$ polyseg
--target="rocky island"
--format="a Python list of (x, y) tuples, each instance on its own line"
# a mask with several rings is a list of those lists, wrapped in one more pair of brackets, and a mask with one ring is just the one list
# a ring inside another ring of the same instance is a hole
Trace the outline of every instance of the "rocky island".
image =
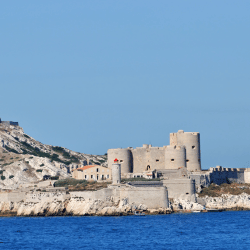
[(91, 155), (75, 152), (59, 146), (45, 145), (26, 134), (17, 122), (4, 122), (0, 120), (0, 204), (0, 216), (30, 216), (101, 215), (130, 215), (138, 211), (147, 214), (164, 214), (181, 211), (192, 212), (213, 210), (218, 209), (229, 210), (250, 209), (250, 196), (249, 175), (248, 169), (226, 169), (219, 166), (205, 170), (200, 169), (200, 133), (188, 133), (181, 130), (176, 133), (170, 134), (170, 145), (161, 148), (145, 145), (141, 148), (116, 149), (108, 150), (108, 154), (102, 155)]

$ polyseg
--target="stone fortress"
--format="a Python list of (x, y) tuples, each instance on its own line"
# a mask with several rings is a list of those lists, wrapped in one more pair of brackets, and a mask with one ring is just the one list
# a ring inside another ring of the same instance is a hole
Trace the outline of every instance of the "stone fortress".
[(200, 150), (200, 134), (196, 132), (185, 132), (182, 130), (180, 130), (176, 133), (170, 133), (170, 145), (161, 147), (153, 147), (150, 145), (144, 144), (143, 147), (139, 147), (134, 149), (129, 147), (125, 149), (120, 148), (116, 149), (108, 149), (108, 166), (110, 169), (114, 159), (117, 158), (121, 166), (121, 173), (124, 177), (129, 175), (131, 173), (142, 173), (146, 171), (157, 170), (170, 170), (183, 168), (189, 171), (201, 171)]
[(116, 158), (121, 166), (121, 174), (122, 178), (129, 178), (142, 177), (150, 179), (161, 177), (162, 181), (160, 183), (168, 189), (168, 198), (175, 198), (196, 201), (195, 193), (203, 187), (208, 187), (211, 183), (220, 184), (228, 182), (249, 183), (250, 177), (248, 169), (238, 168), (223, 168), (220, 166), (206, 170), (201, 170), (200, 138), (200, 134), (197, 132), (186, 132), (180, 130), (176, 133), (170, 133), (170, 145), (159, 147), (153, 147), (144, 143), (143, 147), (133, 148), (126, 148), (108, 149), (108, 168), (112, 169), (112, 165)]
[[(227, 182), (233, 182), (250, 183), (250, 173), (249, 169), (237, 168), (238, 169), (223, 168), (219, 166), (205, 170), (201, 170), (200, 138), (200, 134), (196, 132), (186, 132), (180, 130), (176, 133), (170, 133), (170, 145), (159, 147), (154, 147), (146, 144), (139, 148), (113, 149), (108, 149), (108, 167), (98, 165), (92, 166), (84, 166), (73, 171), (73, 177), (77, 179), (82, 179), (98, 181), (110, 181), (112, 176), (112, 183), (105, 188), (95, 191), (70, 191), (64, 188), (51, 187), (51, 181), (42, 181), (38, 183), (30, 183), (10, 192), (6, 191), (0, 192), (0, 208), (7, 205), (12, 212), (14, 206), (18, 215), (43, 214), (48, 211), (52, 214), (62, 214), (64, 210), (71, 214), (79, 215), (90, 214), (107, 214), (111, 215), (116, 213), (140, 210), (144, 211), (148, 210), (158, 210), (168, 214), (173, 204), (186, 204), (194, 210), (203, 210), (206, 203), (203, 198), (198, 198), (196, 193), (202, 186), (204, 187), (214, 183), (219, 184)], [(122, 178), (133, 178), (135, 177), (142, 177), (152, 180), (138, 179), (141, 181), (122, 181)]]

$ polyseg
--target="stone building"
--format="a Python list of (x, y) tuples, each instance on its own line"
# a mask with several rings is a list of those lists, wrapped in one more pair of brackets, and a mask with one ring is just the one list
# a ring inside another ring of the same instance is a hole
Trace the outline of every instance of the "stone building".
[(82, 179), (92, 181), (111, 180), (111, 170), (105, 167), (98, 165), (89, 165), (91, 166), (86, 166), (78, 168), (74, 170), (73, 169), (72, 177), (76, 179)]
[(0, 124), (9, 125), (15, 126), (19, 126), (18, 122), (8, 121), (2, 121), (0, 117)]
[(191, 172), (194, 171), (201, 171), (200, 148), (200, 134), (196, 132), (185, 132), (182, 130), (180, 130), (176, 133), (170, 133), (170, 145), (165, 146), (161, 147), (152, 147), (152, 145), (144, 144), (143, 147), (131, 148), (131, 147), (123, 149), (124, 148), (112, 149), (108, 149), (108, 168), (112, 169), (111, 168), (114, 159), (117, 158), (121, 166), (121, 172), (122, 176), (126, 176), (131, 173), (142, 173), (146, 171), (159, 170), (176, 170), (182, 168), (184, 168)]

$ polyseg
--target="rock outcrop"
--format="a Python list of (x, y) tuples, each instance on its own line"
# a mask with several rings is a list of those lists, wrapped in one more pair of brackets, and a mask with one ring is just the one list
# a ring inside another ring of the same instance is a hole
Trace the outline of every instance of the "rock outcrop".
[(206, 208), (213, 209), (226, 209), (224, 210), (244, 209), (249, 210), (250, 208), (250, 195), (246, 194), (247, 193), (243, 193), (239, 195), (236, 195), (224, 194), (220, 197), (210, 197), (206, 196), (206, 197), (202, 199), (204, 200), (206, 204)]
[(80, 165), (93, 164), (100, 164), (105, 165), (107, 160), (105, 155), (103, 156), (85, 154), (72, 151), (63, 147), (54, 146), (42, 144), (30, 136), (24, 133), (23, 129), (21, 127), (17, 126), (8, 125), (0, 123), (0, 189), (16, 189), (21, 185), (42, 180), (44, 176), (59, 176), (63, 178), (70, 177), (71, 175), (71, 171)]
[(77, 198), (70, 198), (63, 201), (56, 200), (52, 201), (45, 201), (41, 200), (40, 202), (26, 202), (22, 201), (18, 202), (0, 202), (0, 215), (31, 216), (64, 216), (68, 215), (79, 216), (95, 215), (102, 216), (111, 216), (128, 215), (132, 214), (136, 209), (140, 209), (140, 211), (143, 211), (148, 214), (162, 214), (171, 213), (171, 210), (162, 208), (156, 209), (147, 209), (143, 204), (136, 206), (133, 204), (129, 204), (126, 199), (116, 202), (112, 201), (112, 199), (105, 200), (100, 200)]

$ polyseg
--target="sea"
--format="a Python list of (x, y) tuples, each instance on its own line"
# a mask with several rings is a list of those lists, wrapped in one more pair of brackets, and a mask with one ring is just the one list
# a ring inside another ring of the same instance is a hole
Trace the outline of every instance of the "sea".
[(229, 212), (199, 213), (177, 213), (165, 215), (130, 216), (116, 217), (8, 217), (0, 217), (0, 249), (51, 249), (55, 250), (60, 249), (140, 249), (200, 249), (204, 250), (209, 249), (250, 249), (250, 211), (227, 211)]

